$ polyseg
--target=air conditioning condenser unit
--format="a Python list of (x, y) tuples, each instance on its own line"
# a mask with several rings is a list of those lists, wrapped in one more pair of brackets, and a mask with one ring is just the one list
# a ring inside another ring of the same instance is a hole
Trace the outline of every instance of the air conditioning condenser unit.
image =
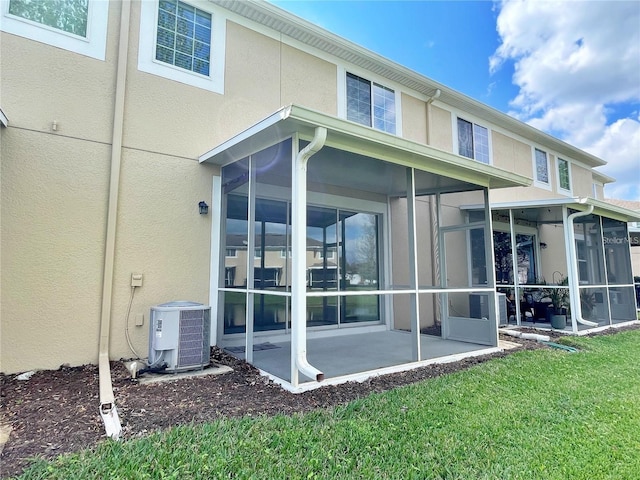
[(175, 301), (151, 307), (150, 311), (149, 350), (148, 365), (155, 367), (159, 367), (166, 363), (166, 372), (177, 372), (204, 368), (210, 364), (210, 307), (196, 302)]

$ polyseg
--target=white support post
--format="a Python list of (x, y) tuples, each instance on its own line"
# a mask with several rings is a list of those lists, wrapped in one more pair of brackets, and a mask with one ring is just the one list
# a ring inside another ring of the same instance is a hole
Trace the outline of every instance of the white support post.
[(515, 291), (514, 293), (515, 297), (514, 300), (516, 304), (516, 316), (517, 325), (521, 326), (521, 313), (520, 292), (517, 259), (517, 245), (513, 213), (512, 209), (509, 209), (509, 217), (510, 235), (512, 250), (511, 248), (512, 260), (512, 268), (513, 282)]
[(253, 363), (254, 309), (254, 303), (255, 295), (248, 290), (254, 289), (255, 281), (255, 203), (255, 192), (256, 170), (254, 166), (253, 158), (249, 156), (249, 180), (248, 203), (248, 227), (247, 250), (247, 272), (246, 276), (247, 280), (246, 306), (245, 329), (245, 360), (249, 363)]
[(493, 238), (491, 213), (489, 199), (489, 192), (488, 188), (484, 188), (485, 216), (485, 226), (484, 230), (485, 236), (485, 266), (486, 270), (487, 286), (492, 286), (493, 290), (490, 296), (492, 300), (488, 306), (489, 319), (495, 319), (495, 325), (492, 325), (492, 330), (491, 335), (493, 339), (493, 346), (498, 346), (499, 336), (498, 338), (499, 312), (497, 305), (497, 293), (495, 279), (495, 271), (494, 267), (495, 263), (494, 255)]
[(420, 343), (419, 304), (419, 296), (418, 292), (419, 286), (417, 255), (416, 205), (415, 190), (415, 173), (413, 168), (406, 168), (407, 189), (408, 244), (409, 259), (410, 287), (413, 291), (410, 295), (410, 306), (412, 345), (412, 357), (413, 361), (417, 361), (421, 360)]
[(210, 261), (210, 273), (209, 304), (211, 308), (210, 346), (217, 345), (218, 334), (222, 335), (223, 331), (220, 331), (223, 308), (219, 308), (219, 286), (221, 282), (224, 286), (224, 262), (221, 261), (222, 257), (222, 234), (224, 230), (224, 223), (222, 218), (223, 206), (223, 201), (221, 181), (221, 176), (215, 174), (212, 179), (211, 217), (211, 238)]

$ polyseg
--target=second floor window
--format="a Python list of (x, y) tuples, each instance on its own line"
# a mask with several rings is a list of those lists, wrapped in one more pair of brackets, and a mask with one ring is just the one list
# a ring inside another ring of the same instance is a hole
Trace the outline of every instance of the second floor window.
[(535, 151), (535, 180), (540, 183), (544, 184), (549, 185), (549, 167), (548, 162), (547, 153), (543, 151), (536, 148)]
[(212, 16), (208, 13), (176, 0), (159, 0), (158, 17), (155, 59), (186, 70), (208, 76), (210, 72), (210, 60)]
[(473, 123), (460, 118), (457, 119), (458, 139), (458, 145), (459, 155), (479, 161), (486, 164), (490, 164), (489, 151), (489, 140), (488, 129), (479, 125)]
[(346, 94), (347, 98), (347, 119), (368, 126), (390, 133), (396, 134), (396, 111), (395, 92), (388, 88), (347, 72), (347, 90)]
[(560, 189), (570, 191), (571, 189), (570, 176), (569, 161), (559, 158), (558, 159), (558, 180)]
[(27, 0), (10, 0), (9, 5), (8, 13), (49, 27), (82, 37), (87, 37), (88, 9), (89, 9), (88, 0), (68, 0), (64, 2), (28, 1)]

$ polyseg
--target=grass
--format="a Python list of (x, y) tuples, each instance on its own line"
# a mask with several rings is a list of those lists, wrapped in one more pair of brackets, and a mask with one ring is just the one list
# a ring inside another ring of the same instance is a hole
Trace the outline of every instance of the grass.
[(331, 410), (321, 410), (302, 415), (223, 420), (202, 426), (184, 426), (137, 440), (103, 443), (94, 449), (61, 457), (51, 462), (37, 461), (20, 479), (52, 478), (67, 479), (103, 478), (118, 479), (156, 478), (349, 479), (640, 479), (640, 361), (640, 329), (607, 336), (571, 338), (570, 343), (582, 350), (572, 354), (559, 350), (541, 350), (521, 352), (485, 363), (471, 369), (369, 397)]

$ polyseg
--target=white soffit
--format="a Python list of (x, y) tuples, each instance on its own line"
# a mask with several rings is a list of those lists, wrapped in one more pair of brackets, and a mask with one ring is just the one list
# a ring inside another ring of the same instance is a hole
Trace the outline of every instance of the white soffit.
[(199, 157), (199, 161), (223, 166), (241, 159), (296, 134), (309, 141), (313, 136), (316, 127), (326, 127), (328, 132), (326, 146), (395, 164), (409, 167), (475, 185), (493, 188), (499, 188), (531, 185), (531, 179), (515, 173), (478, 162), (473, 160), (351, 122), (295, 105), (291, 105), (283, 108)]
[(403, 66), (283, 10), (263, 0), (208, 0), (245, 18), (285, 35), (297, 41), (331, 55), (343, 61), (385, 78), (426, 96), (432, 96), (437, 88), (441, 90), (440, 101), (455, 108), (474, 115), (491, 123), (553, 150), (560, 155), (584, 162), (592, 167), (606, 165), (605, 161), (526, 124), (489, 106), (477, 101)]

